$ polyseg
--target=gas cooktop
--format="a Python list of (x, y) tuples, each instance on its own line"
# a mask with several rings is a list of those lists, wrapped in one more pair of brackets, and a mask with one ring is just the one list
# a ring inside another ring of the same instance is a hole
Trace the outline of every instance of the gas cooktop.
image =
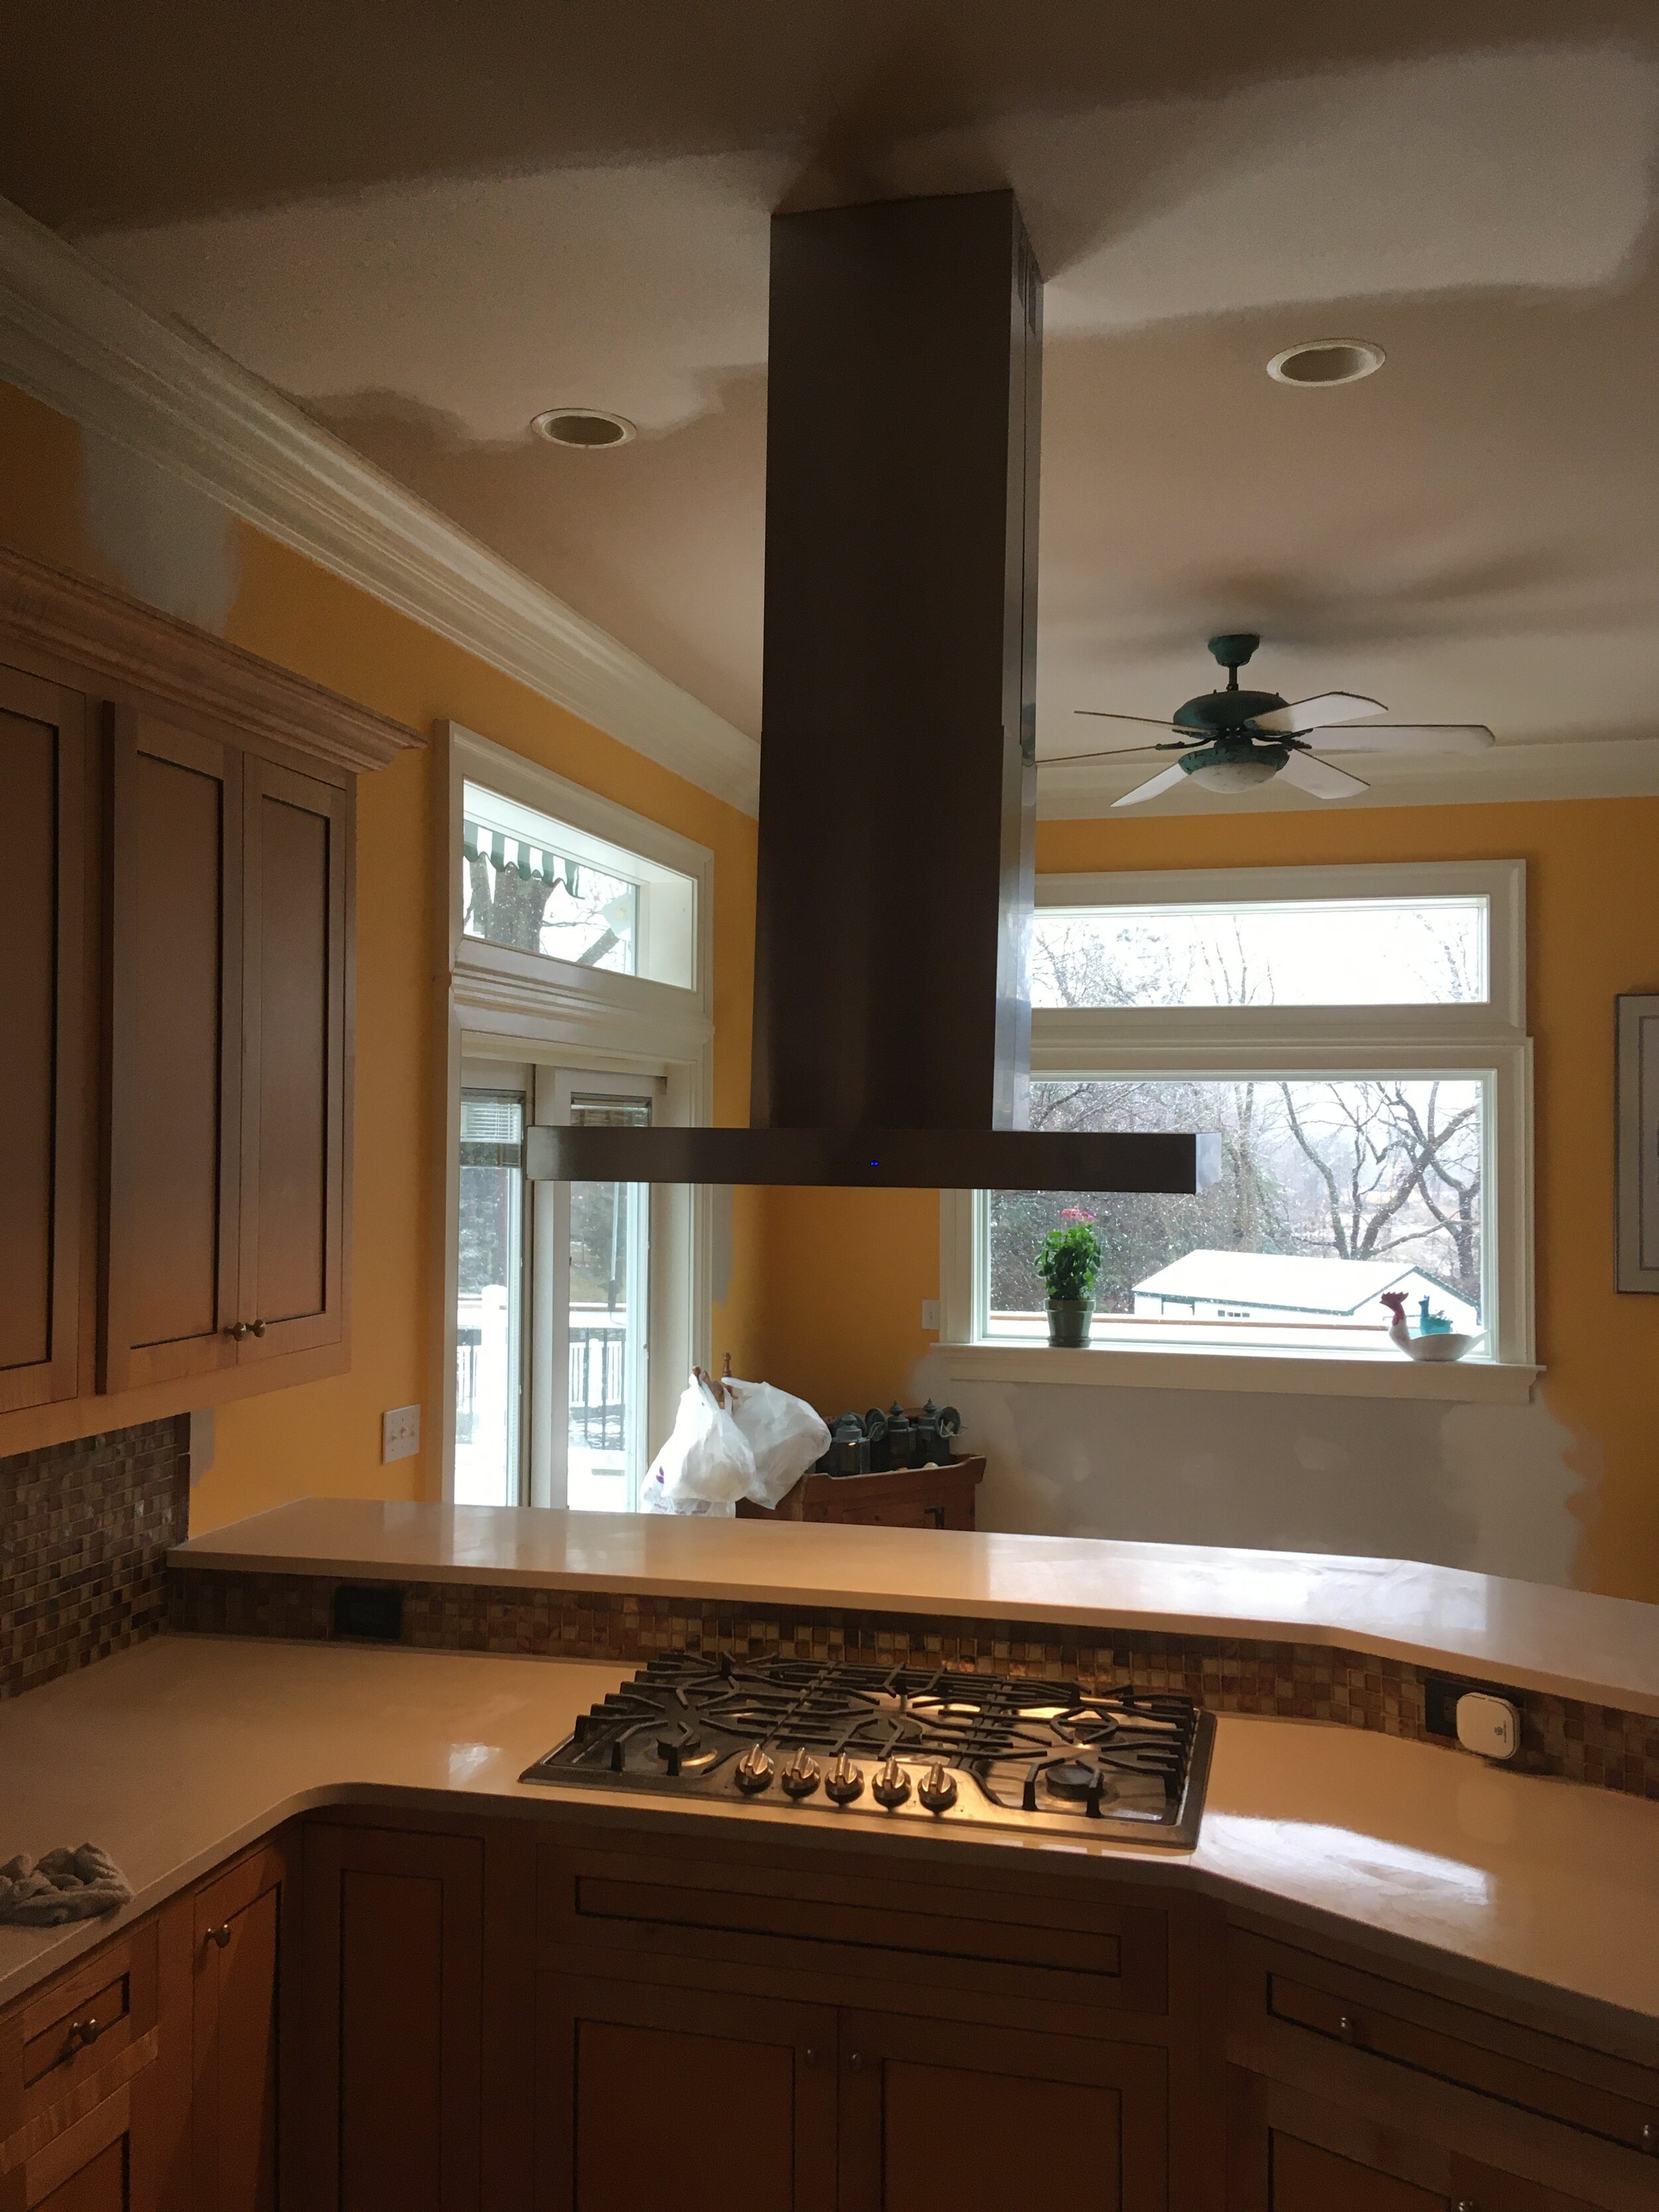
[(1214, 1722), (1185, 1694), (1121, 1686), (1086, 1692), (1079, 1683), (996, 1674), (779, 1659), (744, 1661), (679, 1654), (659, 1658), (579, 1719), (571, 1735), (521, 1775), (523, 1783), (589, 1785), (719, 1800), (735, 1807), (775, 1804), (879, 1818), (1024, 1828), (1191, 1850), (1197, 1840)]

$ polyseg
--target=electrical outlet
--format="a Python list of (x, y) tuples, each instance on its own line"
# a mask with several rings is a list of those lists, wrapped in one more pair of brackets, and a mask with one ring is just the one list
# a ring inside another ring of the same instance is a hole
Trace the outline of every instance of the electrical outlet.
[(940, 1328), (940, 1301), (937, 1299), (926, 1299), (921, 1302), (921, 1327), (923, 1330), (937, 1334)]
[(382, 1419), (382, 1463), (388, 1463), (419, 1454), (421, 1408), (417, 1404), (386, 1411)]

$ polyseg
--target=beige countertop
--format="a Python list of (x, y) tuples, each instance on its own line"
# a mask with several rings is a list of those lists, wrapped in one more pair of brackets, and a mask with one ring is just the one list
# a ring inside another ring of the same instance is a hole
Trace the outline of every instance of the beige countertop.
[[(519, 1771), (567, 1735), (576, 1713), (615, 1686), (626, 1670), (592, 1663), (191, 1637), (163, 1637), (0, 1706), (0, 1856), (93, 1839), (110, 1849), (134, 1887), (125, 1914), (51, 1932), (0, 1928), (0, 2002), (10, 1999), (294, 1813), (331, 1802), (397, 1801), (602, 1820), (734, 1821), (729, 1812), (589, 1790), (556, 1791), (519, 1784)], [(984, 1841), (787, 1805), (752, 1808), (734, 1822), (750, 1835), (766, 1822), (893, 1851), (1034, 1851), (1098, 1857), (1115, 1876), (1200, 1887), (1398, 1954), (1439, 1954), (1438, 1964), (1488, 1986), (1517, 1977), (1563, 1991), (1589, 2018), (1601, 2004), (1659, 2019), (1659, 1804), (1491, 1768), (1459, 1752), (1327, 1726), (1221, 1716), (1200, 1845), (1193, 1855), (984, 1831)]]
[(187, 1541), (170, 1554), (176, 1566), (634, 1592), (749, 1603), (1009, 1620), (1342, 1646), (1659, 1717), (1659, 1607), (1473, 1572), (1392, 1559), (1026, 1535), (313, 1498), (296, 1501)]

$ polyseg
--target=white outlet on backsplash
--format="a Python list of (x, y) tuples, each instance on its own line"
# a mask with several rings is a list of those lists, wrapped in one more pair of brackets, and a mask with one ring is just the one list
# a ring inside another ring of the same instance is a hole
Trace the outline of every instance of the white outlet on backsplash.
[(382, 1419), (382, 1463), (388, 1463), (418, 1455), (420, 1449), (421, 1407), (417, 1404), (385, 1411)]

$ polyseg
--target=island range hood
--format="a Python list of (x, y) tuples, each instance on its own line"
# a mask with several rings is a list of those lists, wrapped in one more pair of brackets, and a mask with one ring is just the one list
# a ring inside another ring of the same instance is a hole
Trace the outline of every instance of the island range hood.
[(778, 216), (772, 225), (763, 726), (751, 1123), (737, 1127), (538, 1127), (527, 1133), (527, 1170), (537, 1179), (1194, 1193), (1219, 1171), (1214, 1136), (1031, 1132), (1026, 1125), (1030, 1023), (1024, 956), (1031, 904), (1035, 796), (1034, 680), (1042, 284), (1012, 194), (993, 191)]

